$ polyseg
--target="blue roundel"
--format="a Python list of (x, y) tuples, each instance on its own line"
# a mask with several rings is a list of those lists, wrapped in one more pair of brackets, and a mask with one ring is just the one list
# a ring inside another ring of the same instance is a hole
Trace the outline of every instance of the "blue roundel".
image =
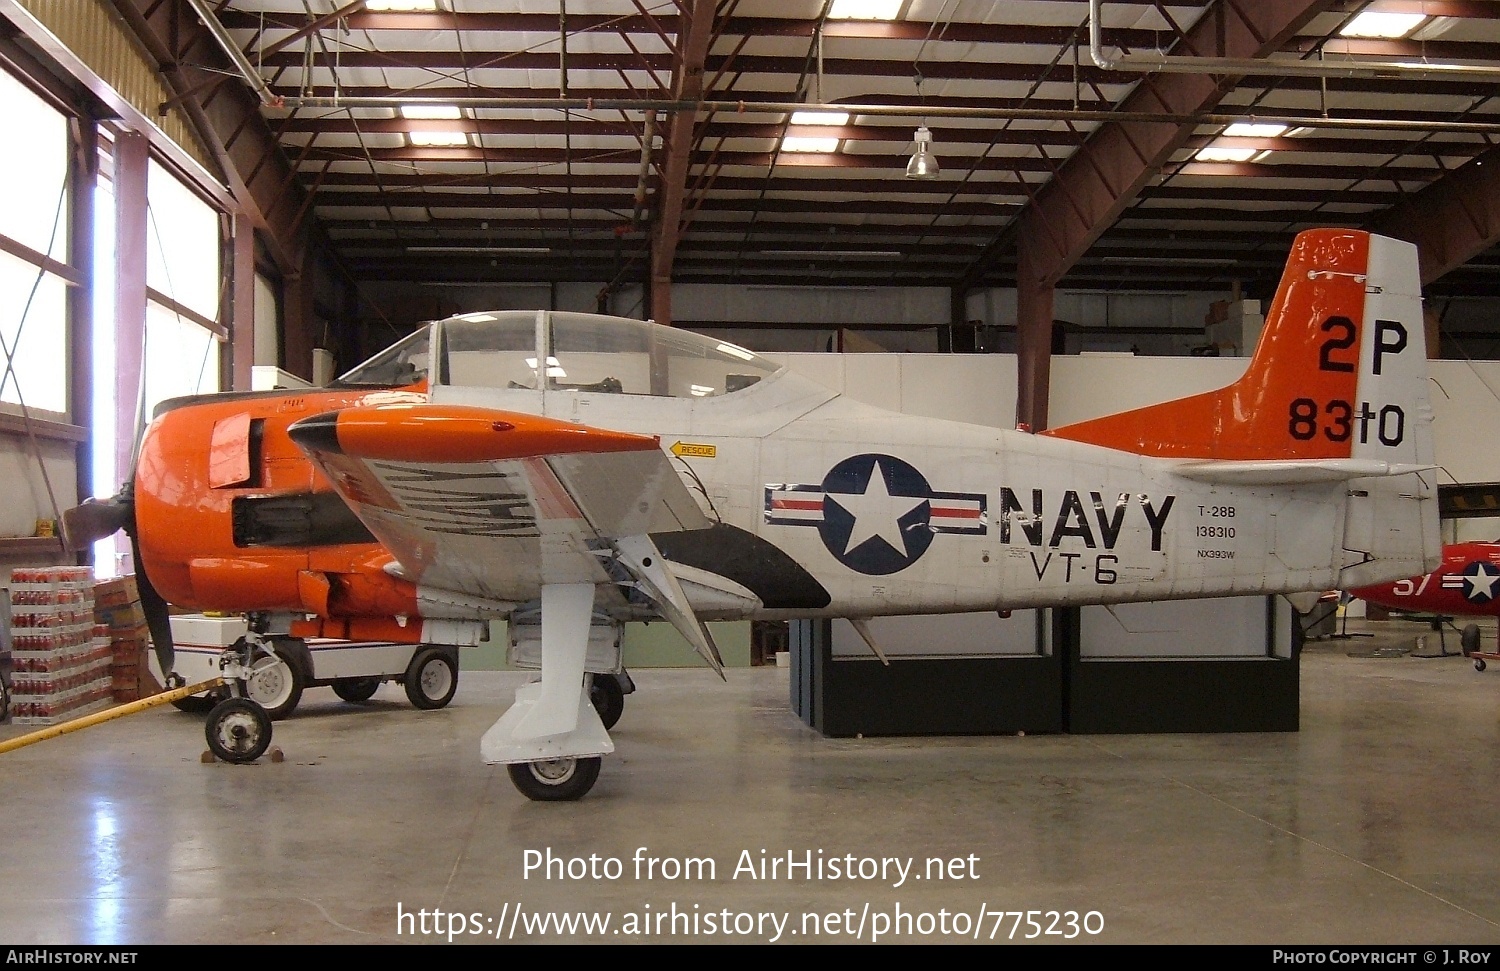
[(1475, 561), (1466, 566), (1461, 572), (1464, 585), (1463, 590), (1465, 598), (1470, 602), (1476, 604), (1484, 604), (1495, 598), (1500, 591), (1496, 590), (1497, 580), (1500, 580), (1500, 568), (1482, 561)]
[(822, 540), (833, 556), (850, 569), (869, 575), (888, 575), (904, 569), (916, 562), (932, 543), (930, 485), (916, 468), (902, 460), (885, 454), (861, 454), (845, 459), (833, 467), (823, 479), (823, 517), (818, 526)]

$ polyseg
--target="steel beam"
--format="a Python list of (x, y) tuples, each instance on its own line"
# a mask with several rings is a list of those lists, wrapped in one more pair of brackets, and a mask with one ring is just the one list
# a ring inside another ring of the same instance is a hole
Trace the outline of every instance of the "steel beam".
[[(1038, 430), (1046, 426), (1049, 383), (1053, 288), (1104, 231), (1110, 227), (1152, 177), (1196, 133), (1194, 123), (1123, 122), (1103, 125), (1062, 165), (1056, 175), (1037, 191), (1017, 221), (1014, 236), (1018, 253), (1018, 420)], [(1333, 0), (1267, 0), (1251, 5), (1220, 0), (1189, 29), (1179, 46), (1194, 53), (1239, 58), (1264, 57), (1274, 52)], [(1189, 115), (1212, 110), (1235, 87), (1238, 77), (1178, 74), (1147, 77), (1118, 107), (1127, 113), (1145, 110)], [(1000, 243), (1011, 235), (1003, 233), (962, 276), (959, 289), (965, 290), (979, 282), (1006, 247)]]
[[(665, 140), (663, 174), (658, 193), (652, 239), (650, 279), (651, 317), (659, 323), (670, 324), (672, 268), (678, 242), (698, 111), (679, 111), (671, 116)], [(681, 102), (697, 102), (702, 98), (704, 72), (716, 14), (716, 0), (691, 0), (683, 28), (679, 33), (673, 73), (673, 99)]]
[[(1040, 431), (1047, 427), (1051, 348), (1054, 317), (1054, 281), (1046, 280), (1038, 263), (1045, 265), (1053, 253), (1047, 244), (1031, 237), (1023, 237), (1018, 243), (1017, 290), (1017, 322), (1018, 386), (1016, 416), (1017, 425)], [(964, 293), (961, 289), (955, 287), (955, 293)]]
[(1472, 160), (1440, 180), (1428, 185), (1367, 224), (1371, 231), (1417, 243), (1419, 252), (1419, 269), (1422, 285), (1428, 285), (1500, 242), (1500, 146)]
[[(1042, 187), (1020, 218), (1019, 237), (1039, 237), (1049, 230), (1059, 241), (1031, 259), (1038, 281), (1055, 283), (1115, 220), (1146, 183), (1195, 134), (1196, 124), (1131, 122), (1104, 125), (1064, 163), (1055, 177)], [(1249, 5), (1221, 0), (1191, 27), (1181, 45), (1203, 54), (1240, 58), (1264, 57), (1277, 49), (1333, 0), (1269, 0)], [(1239, 79), (1235, 77), (1199, 75), (1171, 75), (1149, 77), (1119, 105), (1121, 112), (1154, 111), (1189, 116), (1214, 109)], [(969, 275), (976, 276), (984, 269), (977, 265)]]
[[(300, 251), (306, 244), (306, 238), (293, 230), (295, 214), (302, 204), (301, 193), (295, 190), (278, 199), (278, 187), (293, 174), (259, 112), (257, 100), (243, 84), (225, 85), (207, 108), (197, 95), (183, 99), (182, 105), (214, 156), (238, 204), (264, 229), (268, 250), (283, 272), (294, 272), (301, 263)], [(204, 26), (192, 17), (178, 19), (172, 14), (179, 9), (175, 3), (154, 3), (149, 0), (110, 0), (154, 60), (162, 66), (163, 77), (177, 94), (192, 89), (201, 76), (235, 69)]]

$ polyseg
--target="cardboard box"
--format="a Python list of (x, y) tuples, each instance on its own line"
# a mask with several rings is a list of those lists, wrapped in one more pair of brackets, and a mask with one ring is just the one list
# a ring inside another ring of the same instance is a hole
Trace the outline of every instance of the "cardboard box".
[(112, 631), (128, 631), (145, 628), (147, 624), (143, 608), (139, 603), (115, 607), (96, 609), (94, 614), (96, 623), (106, 625)]
[(140, 599), (135, 578), (132, 574), (95, 584), (93, 591), (96, 610), (123, 606), (134, 603), (138, 605)]

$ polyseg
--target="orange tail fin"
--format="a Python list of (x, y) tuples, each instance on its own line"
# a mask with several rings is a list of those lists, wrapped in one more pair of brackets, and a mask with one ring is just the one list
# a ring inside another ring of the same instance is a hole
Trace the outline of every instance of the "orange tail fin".
[(1421, 458), (1417, 440), (1426, 429), (1425, 349), (1414, 246), (1354, 230), (1313, 230), (1298, 234), (1248, 370), (1227, 388), (1053, 429), (1043, 434), (1157, 457), (1251, 461), (1368, 458), (1407, 463)]

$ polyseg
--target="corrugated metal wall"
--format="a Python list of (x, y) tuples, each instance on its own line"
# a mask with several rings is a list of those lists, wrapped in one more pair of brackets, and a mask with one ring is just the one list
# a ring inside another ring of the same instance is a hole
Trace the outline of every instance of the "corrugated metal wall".
[(215, 168), (209, 155), (186, 118), (174, 107), (165, 118), (158, 118), (158, 107), (171, 97), (171, 92), (126, 25), (105, 0), (18, 0), (19, 5), (25, 8), (97, 74), (147, 117), (154, 119), (164, 132), (193, 157), (211, 171)]

